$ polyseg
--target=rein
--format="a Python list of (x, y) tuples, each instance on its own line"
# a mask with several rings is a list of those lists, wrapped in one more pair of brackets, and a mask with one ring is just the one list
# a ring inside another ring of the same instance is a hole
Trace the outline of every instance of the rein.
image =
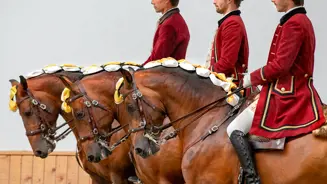
[[(95, 120), (94, 116), (91, 110), (92, 107), (99, 108), (107, 112), (109, 112), (97, 120), (99, 121), (106, 117), (106, 116), (110, 115), (111, 110), (108, 110), (105, 106), (101, 104), (97, 101), (96, 100), (92, 100), (87, 94), (83, 86), (80, 82), (77, 82), (76, 85), (79, 89), (80, 93), (76, 94), (68, 99), (68, 103), (70, 104), (76, 100), (80, 98), (84, 98), (84, 105), (86, 106), (86, 110), (88, 117), (88, 122), (91, 126), (92, 132), (88, 135), (83, 137), (79, 137), (77, 141), (79, 142), (77, 143), (81, 143), (87, 140), (93, 139), (100, 144), (106, 148), (111, 152), (112, 151), (109, 147), (107, 142), (105, 142), (106, 140), (116, 133), (123, 129), (126, 125), (113, 128), (109, 133), (100, 133), (98, 130), (97, 124)], [(71, 91), (75, 94), (77, 92)], [(83, 116), (84, 118), (84, 113)]]
[[(245, 88), (241, 87), (236, 89), (230, 93), (206, 105), (194, 110), (191, 112), (167, 124), (158, 127), (152, 124), (150, 128), (150, 135), (146, 133), (144, 136), (148, 138), (157, 144), (161, 144), (170, 139), (176, 137), (179, 132), (186, 127), (192, 123), (197, 119), (201, 117), (201, 116), (217, 106), (219, 102), (226, 99), (234, 94), (240, 93)], [(131, 133), (142, 131), (146, 131), (146, 127), (147, 123), (141, 102), (142, 101), (149, 106), (154, 110), (159, 109), (147, 101), (146, 101), (144, 97), (134, 82), (133, 82), (132, 82), (134, 88), (123, 95), (124, 100), (127, 96), (132, 95), (132, 99), (136, 101), (140, 113), (141, 119), (140, 126), (136, 128), (130, 129), (126, 135), (117, 142), (118, 146), (122, 142), (123, 142), (129, 137)], [(175, 123), (187, 118), (205, 109), (206, 110), (195, 118), (195, 119), (184, 126), (177, 129), (170, 133), (161, 141), (157, 141), (152, 135), (157, 135), (164, 130), (170, 127)], [(234, 114), (235, 111), (239, 108), (242, 103), (239, 102), (226, 116), (219, 125), (216, 125), (211, 128), (206, 135), (202, 136), (203, 140), (210, 135), (218, 130), (221, 125), (230, 117)], [(132, 76), (133, 81), (134, 81), (134, 72)]]
[[(208, 104), (197, 109), (196, 109), (188, 114), (177, 119), (165, 125), (163, 125), (159, 127), (155, 127), (156, 130), (161, 131), (166, 129), (170, 127), (175, 123), (189, 117), (190, 116), (198, 112), (199, 111), (203, 110), (212, 105), (216, 105), (222, 100), (226, 99), (234, 94), (238, 93), (243, 90), (244, 90), (243, 86), (242, 88), (238, 88), (229, 94), (226, 95)], [(208, 110), (210, 110), (214, 107), (212, 107)]]
[(41, 111), (51, 114), (51, 112), (47, 107), (47, 106), (36, 99), (33, 94), (29, 89), (26, 89), (27, 95), (27, 96), (18, 101), (17, 104), (19, 106), (26, 100), (30, 99), (33, 106), (31, 106), (32, 112), (37, 118), (39, 122), (39, 128), (35, 130), (27, 131), (26, 132), (26, 136), (32, 136), (40, 134), (42, 134), (45, 139), (54, 146), (55, 146), (55, 141), (57, 142), (61, 140), (67, 136), (70, 132), (70, 128), (68, 128), (62, 133), (58, 136), (55, 136), (57, 130), (61, 129), (63, 127), (69, 123), (73, 121), (71, 120), (70, 120), (64, 123), (57, 127), (53, 128), (52, 128), (50, 123), (42, 116)]

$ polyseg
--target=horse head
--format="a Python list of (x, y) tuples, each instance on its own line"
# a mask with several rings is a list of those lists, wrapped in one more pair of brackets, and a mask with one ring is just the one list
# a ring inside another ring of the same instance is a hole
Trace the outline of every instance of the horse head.
[[(129, 120), (131, 128), (130, 127), (129, 131), (135, 133), (132, 140), (133, 142), (135, 152), (142, 157), (146, 158), (156, 153), (160, 150), (160, 146), (158, 142), (161, 132), (157, 132), (156, 129), (157, 127), (162, 125), (166, 115), (164, 106), (157, 92), (151, 89), (145, 90), (143, 91), (141, 86), (145, 85), (146, 86), (160, 81), (153, 80), (150, 82), (146, 72), (142, 72), (143, 75), (138, 76), (139, 80), (135, 81), (135, 75), (139, 74), (132, 69), (130, 71), (124, 70), (120, 70), (122, 74), (124, 80), (121, 88), (117, 90), (120, 96), (123, 97), (123, 105), (125, 109), (124, 113), (125, 118)], [(118, 98), (115, 96), (116, 100)]]
[[(86, 150), (86, 156), (88, 161), (97, 163), (106, 158), (111, 154), (108, 144), (110, 140), (110, 136), (106, 134), (107, 131), (111, 132), (111, 125), (107, 122), (112, 122), (114, 119), (112, 112), (106, 104), (107, 104), (103, 96), (105, 96), (107, 92), (107, 86), (102, 86), (101, 78), (97, 77), (97, 75), (101, 75), (101, 73), (85, 77), (77, 83), (73, 83), (68, 79), (62, 76), (61, 78), (66, 87), (63, 91), (62, 96), (63, 103), (62, 107), (64, 111), (72, 112), (75, 122), (74, 128), (77, 132), (78, 136), (77, 138), (83, 149)], [(85, 90), (90, 89), (92, 90)]]
[[(55, 134), (56, 126), (56, 121), (60, 112), (60, 104), (56, 99), (55, 95), (49, 92), (54, 86), (58, 87), (57, 81), (55, 77), (47, 75), (42, 76), (30, 79), (26, 79), (22, 76), (20, 76), (20, 82), (13, 79), (10, 80), (12, 86), (11, 90), (10, 109), (13, 111), (19, 110), (20, 115), (23, 121), (27, 136), (30, 144), (34, 153), (36, 157), (46, 158), (50, 152), (54, 150), (56, 146), (54, 138)], [(14, 102), (14, 96), (17, 99)]]

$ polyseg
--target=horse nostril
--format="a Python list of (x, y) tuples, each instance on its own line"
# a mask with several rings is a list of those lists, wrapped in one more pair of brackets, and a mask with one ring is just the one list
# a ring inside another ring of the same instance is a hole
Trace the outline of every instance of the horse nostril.
[(35, 153), (36, 156), (41, 156), (42, 155), (42, 151), (38, 150), (36, 150)]
[(141, 154), (143, 152), (141, 148), (135, 148), (136, 155), (137, 154)]
[(88, 161), (91, 162), (95, 161), (94, 160), (94, 156), (93, 155), (89, 155), (88, 157)]
[(42, 158), (45, 158), (49, 155), (47, 154), (49, 153), (38, 150), (36, 150), (35, 152), (35, 156)]

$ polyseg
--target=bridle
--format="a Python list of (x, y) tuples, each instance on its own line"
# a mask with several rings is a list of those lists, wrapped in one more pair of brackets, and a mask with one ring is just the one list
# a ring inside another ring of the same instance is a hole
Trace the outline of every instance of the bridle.
[[(84, 88), (83, 84), (78, 81), (78, 82), (75, 83), (78, 88), (80, 92), (76, 93), (77, 92), (73, 91), (72, 92), (74, 96), (68, 98), (67, 100), (67, 104), (70, 104), (76, 100), (80, 98), (83, 98), (84, 100), (83, 104), (85, 105), (86, 111), (88, 118), (88, 123), (91, 127), (91, 132), (89, 135), (81, 137), (79, 135), (77, 139), (78, 143), (82, 143), (86, 141), (87, 140), (92, 140), (92, 139), (99, 144), (104, 147), (111, 153), (112, 151), (109, 146), (108, 143), (112, 135), (119, 131), (123, 129), (124, 126), (119, 126), (114, 128), (108, 133), (103, 133), (99, 132), (99, 130), (97, 126), (97, 122), (98, 122), (107, 116), (111, 114), (113, 114), (113, 112), (105, 107), (105, 106), (101, 104), (96, 100), (90, 98)], [(92, 108), (99, 108), (107, 112), (108, 113), (101, 117), (96, 121), (94, 117), (92, 110)], [(83, 112), (81, 119), (82, 118), (86, 115)]]
[[(140, 113), (140, 117), (141, 121), (138, 127), (129, 129), (127, 137), (132, 133), (141, 131), (145, 131), (144, 136), (148, 138), (152, 141), (157, 144), (163, 144), (168, 140), (176, 137), (178, 133), (203, 115), (214, 108), (218, 107), (221, 102), (229, 97), (234, 94), (241, 92), (245, 88), (238, 88), (226, 95), (208, 104), (196, 109), (189, 113), (174, 120), (167, 124), (160, 126), (155, 126), (152, 122), (148, 124), (145, 114), (143, 109), (142, 102), (150, 107), (154, 110), (166, 114), (164, 111), (147, 101), (138, 88), (134, 81), (134, 73), (132, 73), (132, 90), (131, 90), (124, 94), (121, 94), (124, 100), (131, 95), (133, 100), (136, 101), (137, 106)], [(218, 130), (221, 125), (229, 119), (229, 117), (233, 116), (246, 99), (247, 98), (243, 98), (239, 103), (230, 110), (226, 116), (222, 119), (218, 125), (215, 125), (209, 129), (207, 133), (201, 137), (204, 139)], [(172, 126), (176, 123), (187, 118), (194, 116), (194, 115), (198, 115), (190, 121), (185, 125), (177, 129), (170, 133), (161, 140), (158, 141), (155, 136), (159, 134), (164, 130)], [(227, 103), (220, 105), (221, 106), (227, 105)], [(146, 127), (150, 125), (150, 128)], [(126, 140), (126, 137), (122, 138)]]
[(38, 120), (38, 127), (40, 128), (33, 130), (26, 130), (26, 136), (34, 136), (42, 133), (42, 137), (49, 143), (50, 143), (53, 149), (55, 148), (57, 142), (63, 139), (71, 132), (71, 128), (68, 128), (58, 136), (56, 136), (56, 131), (63, 127), (69, 123), (73, 121), (71, 120), (70, 120), (64, 123), (57, 127), (53, 127), (47, 120), (46, 115), (44, 115), (40, 112), (45, 112), (45, 113), (50, 115), (52, 113), (45, 104), (42, 103), (34, 97), (33, 93), (28, 89), (26, 89), (26, 94), (28, 95), (24, 97), (18, 101), (17, 100), (17, 104), (18, 108), (25, 100), (30, 100), (31, 104), (30, 107), (32, 112), (36, 117)]

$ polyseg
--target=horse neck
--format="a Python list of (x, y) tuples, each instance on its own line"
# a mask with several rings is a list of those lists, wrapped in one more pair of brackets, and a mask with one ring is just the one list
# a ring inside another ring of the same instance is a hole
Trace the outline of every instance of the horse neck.
[[(144, 91), (152, 91), (160, 96), (160, 100), (165, 108), (167, 116), (169, 117), (170, 121), (173, 121), (188, 114), (193, 111), (202, 107), (226, 95), (226, 93), (221, 87), (213, 85), (210, 79), (201, 78), (196, 74), (187, 72), (179, 68), (172, 68), (174, 69), (158, 67), (158, 69), (151, 70), (142, 72), (142, 74), (137, 76), (142, 76), (142, 80), (137, 81), (137, 85), (143, 86), (140, 88), (148, 88)], [(176, 129), (180, 128), (191, 122), (197, 116), (202, 114), (200, 113), (205, 111), (205, 110), (198, 112), (183, 121), (177, 122), (172, 125)], [(181, 136), (191, 136), (193, 130), (197, 130), (198, 123), (196, 123), (197, 119), (186, 128), (181, 130)], [(153, 96), (153, 94), (148, 94), (149, 96)]]
[(124, 126), (127, 125), (131, 122), (127, 119), (129, 116), (129, 115), (124, 113), (128, 113), (125, 108), (124, 105), (125, 104), (120, 104), (115, 106), (117, 106), (115, 113), (114, 111), (116, 119), (120, 125), (121, 127), (122, 125), (124, 132), (125, 130), (125, 133), (129, 132), (130, 127), (128, 126)]

